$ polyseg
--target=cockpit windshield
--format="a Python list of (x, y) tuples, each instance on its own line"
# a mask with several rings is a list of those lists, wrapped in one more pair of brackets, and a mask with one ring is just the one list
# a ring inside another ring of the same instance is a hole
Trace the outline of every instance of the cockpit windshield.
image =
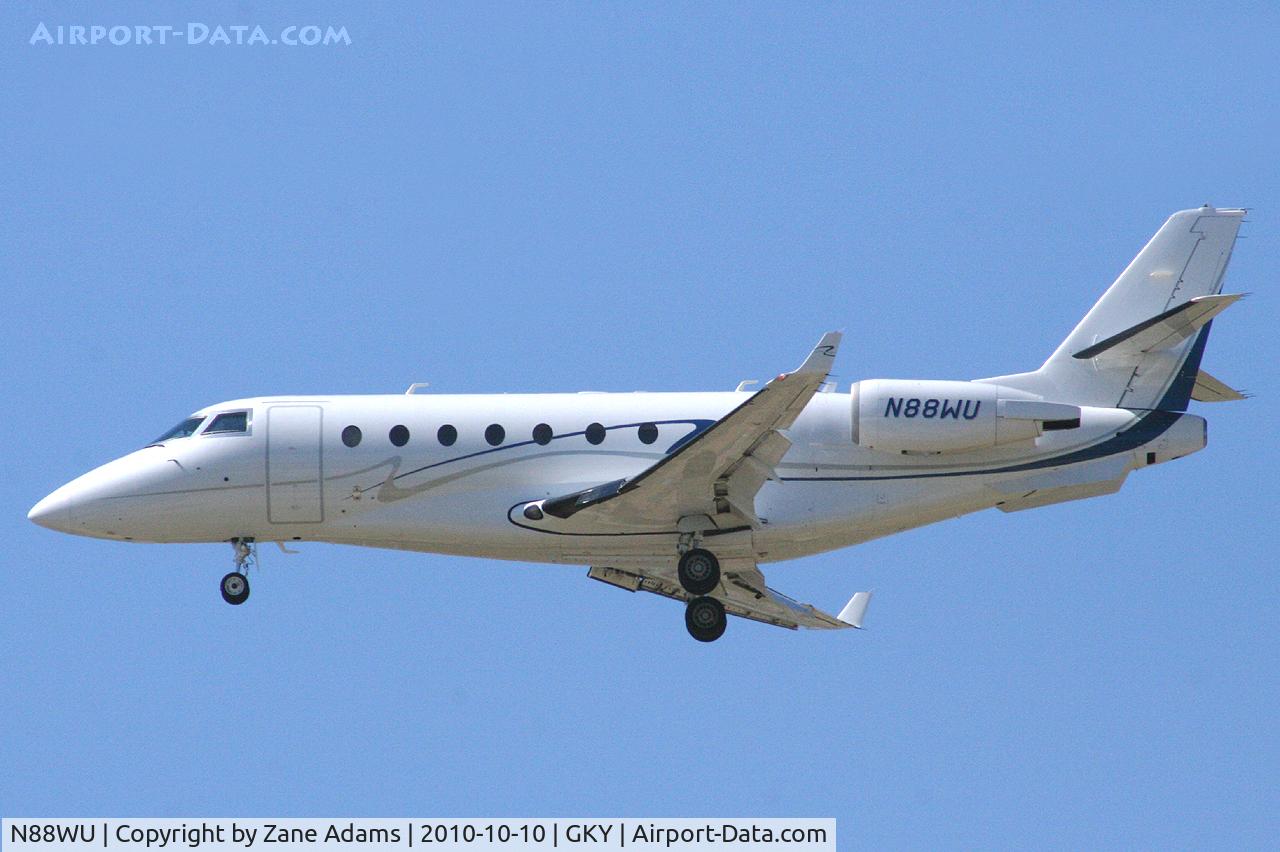
[(193, 416), (184, 420), (172, 428), (150, 443), (148, 446), (155, 446), (169, 440), (188, 437), (194, 433), (205, 419), (203, 416)]

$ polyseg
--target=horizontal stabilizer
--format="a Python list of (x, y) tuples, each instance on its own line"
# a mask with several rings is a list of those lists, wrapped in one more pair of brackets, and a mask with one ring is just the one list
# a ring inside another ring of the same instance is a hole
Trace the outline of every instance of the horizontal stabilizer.
[(856, 628), (862, 628), (862, 624), (872, 593), (868, 591), (855, 593), (837, 617), (841, 621)]
[(1073, 357), (1079, 359), (1106, 357), (1135, 358), (1146, 353), (1170, 348), (1179, 344), (1232, 304), (1242, 298), (1244, 294), (1218, 294), (1195, 297), (1180, 305), (1076, 352)]
[(1236, 401), (1249, 398), (1249, 394), (1237, 390), (1230, 387), (1203, 370), (1200, 370), (1196, 376), (1191, 396), (1195, 400), (1203, 402), (1215, 402)]

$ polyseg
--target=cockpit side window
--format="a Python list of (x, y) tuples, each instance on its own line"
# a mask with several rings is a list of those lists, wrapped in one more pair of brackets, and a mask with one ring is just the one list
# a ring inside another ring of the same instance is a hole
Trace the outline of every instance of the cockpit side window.
[(202, 416), (193, 416), (184, 420), (169, 430), (153, 441), (147, 446), (152, 446), (157, 445), (169, 440), (188, 437), (196, 431), (206, 418)]
[(244, 411), (228, 412), (217, 415), (203, 433), (203, 435), (237, 433), (247, 433), (249, 424), (249, 412)]

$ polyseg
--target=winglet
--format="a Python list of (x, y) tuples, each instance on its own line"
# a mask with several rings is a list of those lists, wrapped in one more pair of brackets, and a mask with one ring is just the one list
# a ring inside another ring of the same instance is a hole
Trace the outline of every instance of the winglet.
[(803, 363), (794, 373), (799, 374), (814, 374), (821, 373), (824, 378), (830, 371), (837, 353), (842, 337), (842, 332), (832, 331), (824, 335)]
[(840, 621), (856, 628), (862, 628), (862, 623), (873, 592), (868, 591), (855, 593), (846, 605), (840, 612), (837, 617)]

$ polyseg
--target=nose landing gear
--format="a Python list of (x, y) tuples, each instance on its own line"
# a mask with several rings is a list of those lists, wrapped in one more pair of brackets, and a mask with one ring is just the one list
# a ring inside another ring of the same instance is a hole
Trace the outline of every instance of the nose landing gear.
[(221, 583), (221, 593), (224, 600), (228, 603), (234, 605), (242, 604), (248, 598), (250, 590), (247, 577), (239, 572), (231, 572), (223, 577)]
[(247, 575), (249, 567), (257, 563), (256, 546), (252, 538), (234, 538), (230, 540), (234, 550), (236, 570), (223, 576), (220, 585), (221, 595), (228, 604), (240, 605), (248, 599), (250, 591)]

